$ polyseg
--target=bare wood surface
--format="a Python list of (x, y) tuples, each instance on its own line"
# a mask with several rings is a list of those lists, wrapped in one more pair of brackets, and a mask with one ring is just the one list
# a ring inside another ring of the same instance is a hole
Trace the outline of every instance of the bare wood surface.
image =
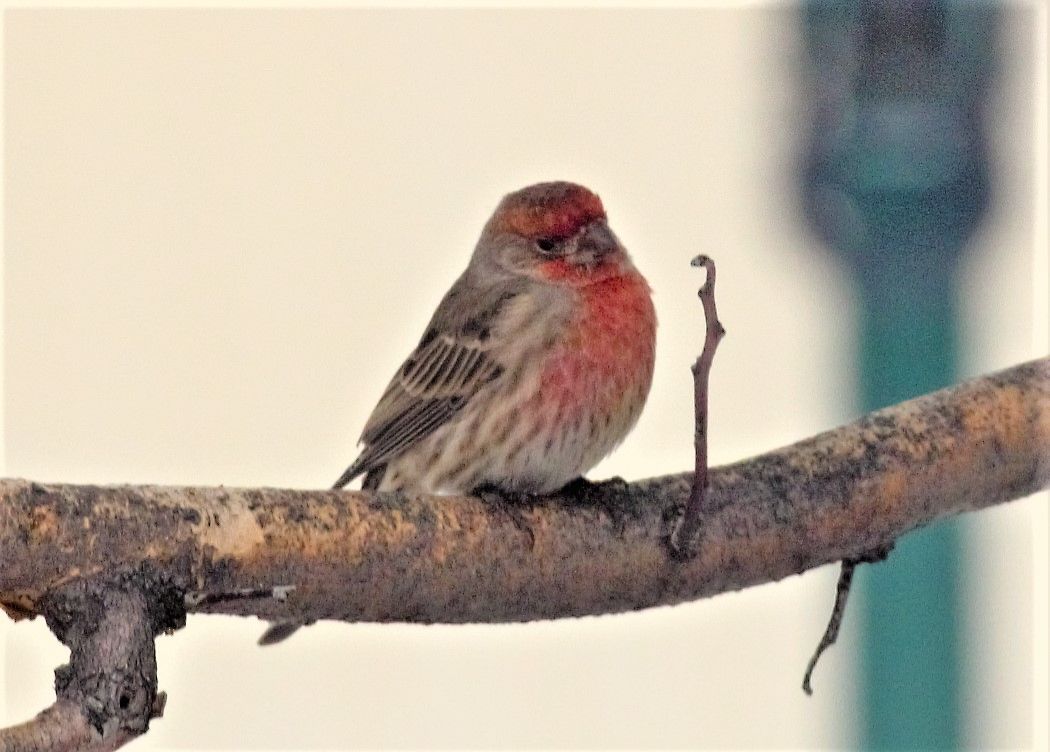
[[(504, 622), (626, 611), (696, 599), (769, 581), (886, 546), (902, 534), (937, 519), (1024, 496), (1046, 487), (1050, 472), (1050, 361), (1042, 359), (873, 413), (857, 422), (767, 454), (712, 471), (699, 555), (685, 563), (670, 560), (664, 541), (689, 492), (692, 472), (603, 489), (597, 502), (556, 499), (521, 508), (535, 543), (508, 516), (473, 498), (376, 495), (355, 492), (261, 489), (46, 485), (23, 480), (0, 481), (0, 602), (13, 617), (40, 613), (47, 595), (61, 585), (89, 576), (133, 574), (148, 588), (187, 595), (188, 610), (310, 621), (322, 618), (380, 622)], [(243, 597), (278, 586), (286, 597)]]
[(49, 750), (53, 752), (71, 752), (88, 748), (99, 741), (100, 736), (89, 724), (86, 716), (77, 704), (68, 700), (57, 700), (54, 704), (30, 720), (0, 731), (0, 750), (7, 752), (31, 752)]

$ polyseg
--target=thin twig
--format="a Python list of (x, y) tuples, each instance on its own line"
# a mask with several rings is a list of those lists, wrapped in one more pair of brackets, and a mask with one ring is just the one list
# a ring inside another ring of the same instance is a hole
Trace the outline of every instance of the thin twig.
[(812, 674), (820, 658), (825, 650), (835, 643), (844, 614), (852, 584), (853, 576), (857, 566), (864, 563), (875, 563), (886, 560), (892, 548), (893, 544), (878, 547), (860, 556), (842, 559), (840, 574), (836, 589), (836, 598), (826, 630), (807, 666), (802, 685), (804, 691), (808, 696), (813, 694), (811, 683)]
[(841, 564), (841, 570), (836, 589), (836, 596), (832, 613), (825, 631), (806, 668), (802, 684), (803, 691), (809, 696), (813, 693), (811, 682), (812, 674), (823, 652), (836, 641), (850, 591), (853, 575), (858, 562), (853, 559), (844, 559)]
[(280, 602), (286, 601), (290, 593), (295, 590), (295, 585), (283, 585), (279, 586), (256, 588), (244, 588), (228, 591), (198, 591), (187, 593), (184, 597), (184, 604), (187, 610), (192, 611), (202, 606), (240, 600), (265, 599), (271, 598)]
[(705, 339), (702, 351), (691, 368), (694, 384), (695, 433), (694, 437), (695, 457), (694, 475), (689, 497), (683, 514), (670, 539), (671, 552), (678, 558), (687, 558), (695, 553), (695, 545), (701, 526), (701, 515), (704, 510), (708, 484), (707, 436), (708, 412), (709, 375), (717, 346), (725, 334), (725, 330), (718, 318), (715, 297), (716, 268), (713, 260), (704, 254), (692, 259), (691, 266), (705, 268), (707, 278), (698, 293), (704, 311), (706, 326)]

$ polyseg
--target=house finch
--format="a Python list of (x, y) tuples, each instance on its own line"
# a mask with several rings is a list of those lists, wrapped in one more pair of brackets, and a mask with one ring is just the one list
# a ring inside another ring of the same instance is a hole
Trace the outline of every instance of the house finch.
[(620, 442), (637, 421), (650, 387), (654, 361), (656, 319), (648, 285), (609, 226), (600, 198), (584, 187), (565, 182), (549, 182), (530, 186), (505, 196), (484, 228), (467, 268), (441, 301), (418, 345), (394, 376), (363, 430), (361, 454), (333, 486), (339, 488), (364, 473), (363, 489), (467, 494), (483, 488), (510, 493), (544, 494), (556, 491), (595, 465)]
[[(584, 187), (562, 181), (532, 185), (505, 197), (485, 226), (467, 268), (441, 301), (417, 347), (394, 376), (364, 428), (362, 453), (333, 486), (339, 488), (364, 473), (364, 489), (466, 494), (484, 489), (514, 494), (555, 492), (587, 471), (616, 446), (637, 421), (650, 387), (654, 361), (656, 319), (648, 285), (608, 226), (600, 199)], [(259, 641), (263, 646), (284, 640), (302, 624), (298, 621), (273, 623)]]

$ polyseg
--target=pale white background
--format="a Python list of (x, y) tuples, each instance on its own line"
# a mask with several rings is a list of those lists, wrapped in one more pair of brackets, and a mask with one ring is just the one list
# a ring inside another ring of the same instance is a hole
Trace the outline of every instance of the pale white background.
[[(647, 410), (626, 444), (591, 475), (636, 478), (687, 469), (692, 461), (691, 361), (703, 326), (688, 258), (703, 250), (718, 259), (720, 313), (729, 331), (714, 368), (711, 423), (713, 462), (731, 461), (802, 438), (854, 416), (849, 344), (852, 304), (844, 273), (801, 227), (793, 196), (800, 128), (798, 20), (790, 6), (661, 10), (323, 10), (7, 11), (4, 20), (4, 474), (53, 481), (324, 487), (352, 460), (354, 438), (383, 387), (467, 258), (483, 221), (503, 193), (538, 180), (571, 178), (601, 193), (612, 224), (652, 283), (661, 324), (655, 382)], [(689, 605), (630, 615), (518, 626), (435, 627), (322, 624), (273, 649), (256, 648), (261, 622), (192, 616), (187, 629), (158, 641), (161, 687), (170, 694), (166, 715), (137, 746), (142, 749), (325, 747), (822, 747), (850, 745), (855, 698), (851, 680), (852, 621), (818, 670), (813, 699), (799, 690), (802, 669), (824, 626), (836, 573), (827, 568), (780, 583)], [(1034, 104), (1046, 68), (1034, 12), (1006, 24), (1022, 55), (1002, 72), (991, 117), (998, 200), (967, 261), (962, 289), (967, 374), (1005, 367), (1046, 351), (1045, 123)], [(971, 519), (973, 589), (969, 597), (967, 743), (985, 748), (1045, 745), (1046, 583), (1046, 501), (1015, 502)], [(0, 622), (0, 724), (23, 720), (51, 702), (52, 669), (67, 655), (41, 624)]]

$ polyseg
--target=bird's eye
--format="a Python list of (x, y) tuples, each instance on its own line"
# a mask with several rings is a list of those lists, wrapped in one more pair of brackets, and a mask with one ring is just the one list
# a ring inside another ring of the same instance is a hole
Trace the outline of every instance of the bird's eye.
[(542, 252), (548, 253), (556, 249), (557, 244), (556, 241), (550, 238), (541, 238), (535, 241), (537, 246)]

